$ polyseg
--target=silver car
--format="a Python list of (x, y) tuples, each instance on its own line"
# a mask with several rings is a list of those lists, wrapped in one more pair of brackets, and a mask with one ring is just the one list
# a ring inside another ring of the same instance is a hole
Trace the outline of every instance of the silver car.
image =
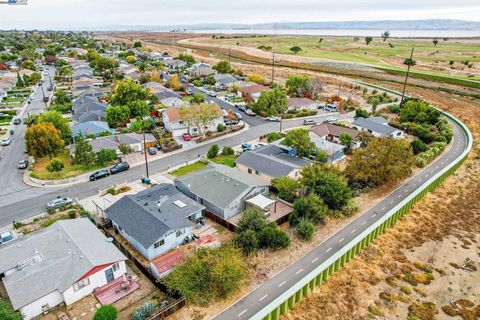
[(61, 207), (65, 205), (65, 206), (70, 205), (74, 202), (73, 201), (72, 199), (67, 197), (62, 197), (64, 198), (57, 198), (47, 203), (47, 208), (52, 209), (56, 209)]

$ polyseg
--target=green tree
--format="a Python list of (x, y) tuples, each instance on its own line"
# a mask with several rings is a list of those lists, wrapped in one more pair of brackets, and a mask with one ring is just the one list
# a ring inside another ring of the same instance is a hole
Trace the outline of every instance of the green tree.
[(220, 61), (212, 67), (212, 68), (220, 73), (232, 73), (233, 71), (233, 69), (231, 67), (229, 62), (224, 60), (223, 60), (221, 61)]
[(203, 134), (204, 128), (209, 126), (215, 118), (217, 118), (220, 114), (220, 108), (214, 103), (204, 103), (197, 105), (192, 105), (179, 108), (179, 113), (180, 119), (190, 126), (196, 126), (199, 134)]
[(267, 141), (270, 143), (278, 140), (282, 138), (282, 134), (279, 132), (271, 132), (267, 134)]
[(259, 237), (261, 247), (266, 248), (273, 250), (277, 250), (285, 248), (290, 245), (291, 240), (287, 233), (276, 226), (270, 225), (260, 231), (258, 238)]
[(388, 138), (377, 138), (371, 140), (365, 148), (355, 150), (352, 154), (345, 170), (346, 175), (350, 181), (358, 183), (362, 185), (381, 185), (385, 183), (397, 181), (410, 175), (412, 171), (412, 167), (414, 163), (414, 157), (413, 152), (408, 142), (403, 140)]
[(37, 70), (36, 69), (35, 63), (31, 60), (24, 60), (21, 64), (21, 68), (24, 69), (28, 69), (33, 71)]
[(104, 166), (109, 164), (113, 161), (117, 159), (117, 155), (115, 150), (102, 148), (96, 154), (96, 162), (101, 165)]
[(94, 164), (96, 159), (96, 156), (91, 145), (89, 143), (84, 137), (84, 136), (80, 134), (75, 137), (74, 161), (74, 162), (80, 164), (81, 164), (85, 166), (90, 166)]
[(114, 128), (124, 126), (130, 118), (130, 110), (128, 106), (109, 106), (106, 110), (106, 115), (105, 119), (109, 125), (109, 126)]
[(135, 41), (134, 43), (134, 47), (137, 48), (141, 48), (142, 46), (141, 41)]
[(278, 192), (278, 196), (282, 199), (288, 202), (292, 203), (295, 199), (296, 198), (301, 186), (299, 182), (299, 181), (296, 180), (289, 177), (281, 177), (272, 180), (272, 185)]
[(46, 122), (34, 124), (28, 127), (25, 134), (25, 138), (26, 146), (28, 154), (32, 155), (37, 159), (47, 156), (52, 157), (58, 154), (62, 151), (64, 146), (64, 142), (61, 138), (61, 133), (52, 123)]
[(263, 76), (259, 74), (251, 73), (246, 79), (246, 81), (250, 82), (254, 82), (258, 84), (262, 84), (262, 85), (266, 83), (266, 82)]
[(200, 104), (205, 102), (205, 95), (200, 93), (196, 93), (192, 95), (191, 103), (194, 104)]
[(235, 153), (235, 152), (232, 147), (228, 146), (224, 146), (222, 150), (222, 155), (226, 156), (230, 155), (234, 155)]
[(243, 254), (246, 256), (250, 255), (252, 253), (257, 252), (260, 248), (260, 244), (256, 232), (252, 230), (246, 230), (246, 231), (239, 233), (237, 237), (234, 240), (234, 242), (235, 246), (241, 249)]
[(349, 149), (351, 145), (353, 140), (352, 136), (349, 133), (343, 132), (339, 135), (339, 143), (343, 145)]
[(17, 81), (16, 86), (19, 88), (21, 88), (25, 86), (25, 84), (22, 77), (17, 73)]
[(216, 80), (213, 75), (208, 75), (210, 76), (207, 76), (205, 80), (204, 79), (205, 84), (210, 85), (215, 85), (216, 81)]
[(71, 133), (71, 128), (66, 118), (64, 118), (60, 112), (54, 110), (51, 110), (40, 113), (36, 120), (36, 123), (53, 123), (54, 127), (60, 130), (62, 139), (68, 144), (72, 139), (71, 138), (72, 131)]
[(406, 65), (411, 67), (416, 65), (416, 61), (414, 59), (408, 58), (406, 59), (405, 59), (403, 63)]
[(302, 172), (302, 181), (308, 191), (313, 192), (320, 196), (328, 207), (331, 209), (338, 210), (342, 209), (349, 202), (352, 197), (352, 193), (346, 182), (344, 180), (336, 170), (320, 165), (314, 165), (306, 168)]
[(216, 157), (218, 155), (219, 151), (219, 147), (216, 143), (209, 148), (209, 149), (207, 153), (207, 158), (212, 159)]
[(130, 117), (141, 118), (142, 118), (146, 117), (150, 115), (151, 107), (145, 100), (136, 100), (134, 101), (128, 102), (126, 105), (130, 111)]
[(306, 219), (314, 223), (318, 223), (322, 222), (324, 217), (328, 214), (329, 211), (327, 206), (324, 202), (318, 195), (314, 193), (309, 194), (300, 198), (294, 202), (294, 210), (289, 217), (289, 223), (295, 227), (302, 219)]
[(311, 240), (315, 231), (315, 225), (309, 220), (305, 218), (302, 218), (296, 226), (295, 230), (300, 238), (307, 241)]
[(357, 109), (355, 109), (355, 118), (363, 117), (364, 118), (368, 118), (369, 115), (367, 110), (359, 108)]
[(262, 91), (256, 103), (252, 104), (252, 110), (261, 114), (272, 116), (276, 116), (285, 112), (287, 108), (288, 100), (287, 94), (285, 90), (277, 87), (271, 90)]
[(309, 77), (299, 76), (290, 76), (287, 80), (285, 85), (287, 89), (287, 93), (293, 95), (301, 97), (308, 93), (311, 93), (310, 88), (310, 79)]
[(56, 158), (53, 158), (48, 164), (46, 168), (48, 172), (57, 173), (59, 173), (64, 169), (65, 165), (64, 161), (60, 159)]
[(136, 56), (134, 55), (130, 55), (126, 57), (125, 56), (125, 61), (130, 64), (132, 64), (136, 62), (137, 60)]
[(72, 99), (69, 93), (65, 90), (57, 90), (55, 94), (55, 103), (57, 104), (66, 105), (71, 103), (72, 101)]
[(411, 146), (414, 153), (416, 155), (425, 151), (428, 149), (427, 145), (421, 140), (418, 138), (417, 138), (412, 141), (411, 140), (410, 146)]
[(372, 134), (366, 131), (362, 131), (358, 133), (357, 138), (360, 143), (361, 148), (365, 148), (368, 144), (374, 137)]
[(315, 144), (311, 140), (308, 133), (307, 129), (300, 128), (298, 129), (289, 130), (286, 135), (282, 143), (287, 146), (294, 148), (299, 156), (303, 157), (307, 157), (311, 155), (311, 154), (315, 149)]
[(20, 312), (16, 311), (13, 310), (13, 309), (8, 302), (2, 299), (0, 299), (0, 319), (5, 320), (23, 320), (23, 318)]
[(248, 207), (243, 213), (241, 218), (238, 224), (237, 233), (241, 233), (248, 230), (252, 230), (256, 233), (258, 233), (268, 225), (264, 212), (259, 209), (255, 207)]
[(87, 61), (89, 61), (89, 62), (97, 59), (101, 57), (99, 53), (92, 49), (89, 49), (87, 52)]
[(381, 36), (383, 40), (384, 43), (390, 36), (390, 32), (388, 31), (386, 31), (382, 33)]
[(192, 65), (196, 62), (194, 57), (192, 55), (186, 54), (181, 54), (177, 56), (177, 59), (181, 60), (187, 63), (187, 65), (191, 66)]
[(225, 298), (236, 290), (245, 278), (246, 274), (246, 269), (240, 252), (237, 248), (223, 247), (218, 248), (210, 248), (200, 249), (190, 256), (169, 275), (163, 281), (168, 287), (179, 291), (186, 299), (190, 303), (205, 306), (209, 305), (212, 301)]
[(367, 36), (366, 38), (365, 36), (365, 42), (367, 46), (373, 41), (373, 38), (371, 36)]
[(126, 79), (117, 83), (113, 90), (113, 94), (111, 95), (110, 100), (111, 105), (127, 105), (132, 102), (140, 100), (150, 100), (152, 95), (148, 89), (144, 87), (130, 79)]
[(301, 47), (297, 46), (294, 46), (289, 49), (289, 50), (295, 54), (297, 54), (302, 51), (303, 51)]
[(93, 319), (94, 320), (116, 320), (117, 318), (117, 310), (114, 305), (109, 304), (105, 304), (107, 305), (102, 305), (95, 313)]
[(440, 111), (437, 110), (431, 106), (427, 103), (423, 101), (415, 99), (411, 99), (404, 103), (400, 110), (399, 117), (400, 122), (413, 122), (421, 124), (436, 124), (441, 115)]

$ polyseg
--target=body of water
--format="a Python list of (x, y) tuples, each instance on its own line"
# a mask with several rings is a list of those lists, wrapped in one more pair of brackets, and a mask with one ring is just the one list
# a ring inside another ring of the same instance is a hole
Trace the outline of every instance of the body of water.
[[(186, 32), (197, 33), (222, 34), (255, 34), (278, 35), (291, 35), (340, 36), (360, 36), (358, 37), (370, 36), (379, 37), (384, 30), (351, 29), (212, 29), (210, 30), (186, 30)], [(435, 37), (440, 38), (449, 37), (447, 38), (470, 37), (480, 37), (480, 30), (389, 30), (390, 34), (390, 37), (399, 37), (403, 38), (410, 37), (415, 38), (420, 37), (433, 38)]]

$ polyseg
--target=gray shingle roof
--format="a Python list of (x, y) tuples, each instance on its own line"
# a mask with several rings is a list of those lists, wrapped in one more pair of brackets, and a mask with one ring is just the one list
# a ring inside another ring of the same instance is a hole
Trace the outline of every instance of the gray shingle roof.
[(293, 170), (302, 168), (309, 163), (305, 160), (298, 157), (289, 155), (281, 148), (275, 145), (267, 145), (252, 151), (245, 152), (235, 161), (238, 163), (246, 166), (255, 170), (257, 170), (270, 176), (276, 178), (288, 175)]
[(110, 129), (107, 122), (97, 121), (86, 121), (88, 122), (83, 122), (76, 125), (72, 127), (72, 137), (76, 137), (80, 132), (84, 135), (88, 135), (90, 134), (97, 135), (104, 132), (112, 132), (112, 129)]
[(177, 178), (176, 183), (181, 183), (193, 193), (212, 204), (220, 208), (226, 208), (236, 199), (245, 192), (256, 186), (266, 186), (266, 183), (236, 169), (221, 165), (211, 164), (202, 169)]
[[(62, 293), (95, 267), (126, 260), (125, 256), (100, 232), (92, 222), (85, 218), (59, 221), (49, 227), (9, 243), (0, 249), (0, 274), (15, 267), (24, 262), (24, 268), (5, 277), (3, 281), (9, 297), (15, 310), (20, 308), (56, 290)], [(35, 258), (35, 263), (31, 260)]]
[[(123, 197), (106, 210), (108, 217), (121, 227), (129, 235), (135, 239), (146, 248), (148, 248), (169, 231), (194, 225), (187, 218), (195, 213), (204, 209), (204, 207), (183, 194), (171, 184), (160, 184), (134, 195), (127, 195)], [(176, 201), (181, 201), (185, 206), (181, 208), (174, 203)]]
[(398, 130), (386, 124), (379, 123), (378, 119), (373, 120), (373, 121), (368, 118), (363, 118), (361, 117), (356, 119), (353, 123), (353, 125), (360, 127), (379, 133), (383, 135), (388, 135)]

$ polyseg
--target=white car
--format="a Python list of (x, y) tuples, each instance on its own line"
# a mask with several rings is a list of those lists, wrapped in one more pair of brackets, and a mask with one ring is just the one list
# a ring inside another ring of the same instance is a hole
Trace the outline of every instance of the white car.
[(256, 114), (253, 110), (249, 109), (248, 108), (245, 112), (247, 115), (252, 116), (256, 116)]
[(11, 139), (7, 137), (8, 138), (3, 138), (1, 142), (2, 147), (3, 146), (6, 146), (10, 144), (11, 143)]
[(260, 142), (256, 143), (253, 147), (253, 148), (257, 148), (261, 147), (266, 146), (269, 144), (267, 143)]
[(65, 205), (65, 206), (70, 205), (74, 202), (73, 201), (72, 199), (67, 197), (62, 197), (64, 198), (57, 198), (48, 202), (47, 204), (47, 208), (56, 209), (61, 207)]
[(271, 117), (267, 117), (266, 120), (266, 121), (273, 122), (280, 122), (281, 120), (281, 118), (280, 117), (270, 116)]
[(338, 118), (336, 117), (329, 117), (325, 119), (324, 122), (327, 123), (332, 123), (338, 121)]

